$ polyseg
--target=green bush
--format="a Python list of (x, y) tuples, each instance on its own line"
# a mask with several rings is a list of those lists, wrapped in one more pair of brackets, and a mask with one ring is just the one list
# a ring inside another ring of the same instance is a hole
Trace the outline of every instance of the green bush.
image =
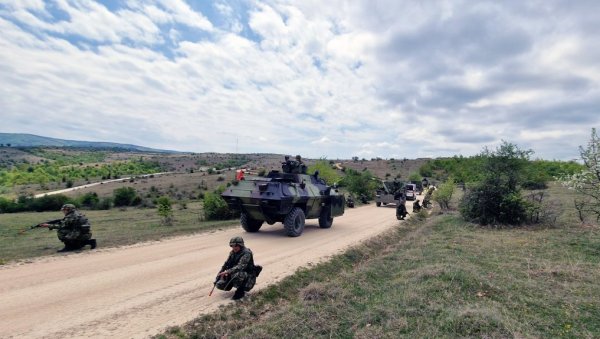
[(204, 196), (204, 214), (206, 220), (226, 220), (232, 218), (233, 215), (229, 209), (227, 204), (223, 198), (221, 197), (219, 193), (206, 192)]
[(317, 170), (319, 173), (318, 177), (323, 179), (329, 186), (340, 181), (340, 177), (338, 173), (334, 170), (326, 159), (319, 159), (316, 163), (312, 165), (307, 169), (307, 173), (314, 174)]
[(99, 197), (98, 197), (97, 193), (93, 192), (88, 192), (78, 198), (79, 205), (82, 207), (90, 209), (96, 209), (100, 201)]
[(162, 223), (165, 225), (172, 225), (173, 219), (173, 213), (172, 204), (171, 200), (167, 197), (165, 196), (161, 196), (163, 197), (159, 197), (156, 201), (157, 207), (157, 211), (158, 215), (162, 218)]
[(130, 187), (121, 187), (113, 191), (113, 200), (114, 206), (118, 207), (125, 206), (132, 206), (136, 198), (137, 194), (134, 188)]
[(493, 224), (504, 224), (519, 225), (526, 221), (528, 204), (521, 196), (519, 187), (523, 177), (523, 170), (527, 164), (531, 151), (523, 151), (513, 144), (505, 142), (494, 152), (486, 150), (481, 154), (483, 165), (480, 171), (484, 177), (482, 181), (477, 184), (464, 195), (460, 205), (460, 212), (466, 220), (477, 222), (482, 225)]
[(434, 192), (432, 196), (433, 200), (438, 203), (438, 204), (442, 210), (446, 210), (450, 208), (449, 206), (455, 187), (454, 179), (450, 178), (438, 187)]
[(367, 197), (371, 197), (373, 193), (377, 186), (377, 182), (373, 180), (374, 176), (367, 170), (361, 172), (351, 169), (347, 169), (345, 172), (346, 176), (340, 181), (340, 186), (346, 187), (350, 193), (356, 196), (360, 196), (363, 195)]

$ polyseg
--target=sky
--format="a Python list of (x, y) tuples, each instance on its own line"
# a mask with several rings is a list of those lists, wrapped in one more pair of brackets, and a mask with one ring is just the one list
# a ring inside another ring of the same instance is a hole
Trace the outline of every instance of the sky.
[(600, 127), (600, 0), (467, 1), (335, 0), (270, 1), (118, 0), (95, 1), (83, 0), (0, 0), (0, 132), (33, 134), (61, 139), (126, 143), (155, 148), (192, 152), (300, 154), (307, 158), (348, 159), (353, 157), (394, 159), (477, 155), (486, 147), (493, 150), (505, 141), (535, 152), (532, 157), (549, 160), (579, 159), (579, 145), (586, 146), (593, 128)]

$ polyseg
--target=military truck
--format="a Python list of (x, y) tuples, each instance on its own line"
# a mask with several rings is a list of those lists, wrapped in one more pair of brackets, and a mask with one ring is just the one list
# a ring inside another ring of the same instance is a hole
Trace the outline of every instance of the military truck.
[(301, 235), (305, 226), (305, 219), (311, 219), (318, 218), (319, 228), (331, 228), (334, 217), (344, 215), (345, 197), (335, 188), (327, 185), (324, 180), (318, 177), (318, 172), (313, 175), (305, 174), (305, 170), (296, 171), (286, 157), (286, 162), (282, 164), (283, 171), (274, 170), (269, 172), (266, 177), (249, 177), (228, 188), (222, 195), (230, 208), (241, 212), (240, 222), (243, 229), (247, 232), (258, 232), (265, 221), (269, 226), (277, 222), (282, 222), (287, 236), (296, 237)]
[(376, 191), (375, 198), (376, 206), (379, 207), (382, 205), (393, 204), (397, 205), (405, 203), (406, 199), (406, 189), (404, 183), (399, 181), (383, 181), (382, 179), (380, 187)]

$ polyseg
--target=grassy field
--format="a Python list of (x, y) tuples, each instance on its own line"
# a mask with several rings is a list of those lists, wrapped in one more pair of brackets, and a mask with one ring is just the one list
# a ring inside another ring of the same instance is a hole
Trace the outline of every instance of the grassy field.
[(172, 328), (158, 338), (308, 338), (312, 337), (323, 338), (447, 338), (466, 337), (489, 338), (599, 338), (600, 333), (600, 230), (597, 225), (583, 225), (574, 220), (568, 202), (568, 195), (555, 186), (549, 190), (552, 209), (562, 203), (562, 211), (553, 225), (516, 228), (484, 228), (464, 222), (455, 212), (433, 213), (430, 218), (400, 223), (396, 229), (335, 257), (329, 262), (302, 269), (280, 283), (250, 295), (241, 302), (229, 304), (213, 314), (203, 316), (183, 326)]
[[(103, 211), (82, 211), (91, 221), (93, 237), (97, 239), (99, 248), (106, 247), (113, 247), (146, 241), (163, 239), (167, 237), (211, 230), (239, 225), (239, 220), (219, 221), (201, 221), (201, 203), (189, 203), (186, 209), (179, 209), (174, 204), (174, 213), (175, 221), (172, 226), (162, 225), (156, 209), (145, 209), (129, 208), (124, 210), (114, 209)], [(61, 218), (63, 214), (59, 211), (53, 212), (0, 214), (0, 264), (5, 264), (13, 260), (22, 259), (52, 254), (63, 247), (61, 242), (57, 239), (56, 232), (40, 228), (30, 230), (20, 234), (20, 231), (43, 221)]]

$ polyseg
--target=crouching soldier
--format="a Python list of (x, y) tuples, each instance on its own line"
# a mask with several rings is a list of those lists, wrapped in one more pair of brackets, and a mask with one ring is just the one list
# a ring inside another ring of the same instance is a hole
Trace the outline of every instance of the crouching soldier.
[(256, 279), (262, 270), (262, 266), (255, 266), (254, 263), (252, 251), (248, 248), (244, 246), (244, 241), (242, 237), (232, 237), (229, 243), (231, 250), (228, 257), (217, 276), (217, 280), (215, 284), (216, 288), (226, 291), (237, 288), (232, 298), (233, 300), (237, 300), (243, 298), (246, 292), (251, 290), (255, 286)]
[(419, 200), (416, 200), (413, 205), (413, 213), (417, 213), (421, 210), (421, 206)]
[(64, 204), (61, 209), (64, 215), (64, 218), (58, 222), (50, 224), (46, 223), (40, 224), (41, 227), (46, 227), (50, 230), (57, 229), (57, 235), (59, 240), (64, 243), (64, 248), (57, 252), (63, 252), (80, 249), (88, 244), (92, 249), (96, 248), (96, 239), (92, 239), (91, 228), (87, 217), (79, 212), (73, 204)]
[(400, 203), (399, 202), (396, 208), (396, 216), (397, 220), (404, 220), (408, 214), (404, 201)]

